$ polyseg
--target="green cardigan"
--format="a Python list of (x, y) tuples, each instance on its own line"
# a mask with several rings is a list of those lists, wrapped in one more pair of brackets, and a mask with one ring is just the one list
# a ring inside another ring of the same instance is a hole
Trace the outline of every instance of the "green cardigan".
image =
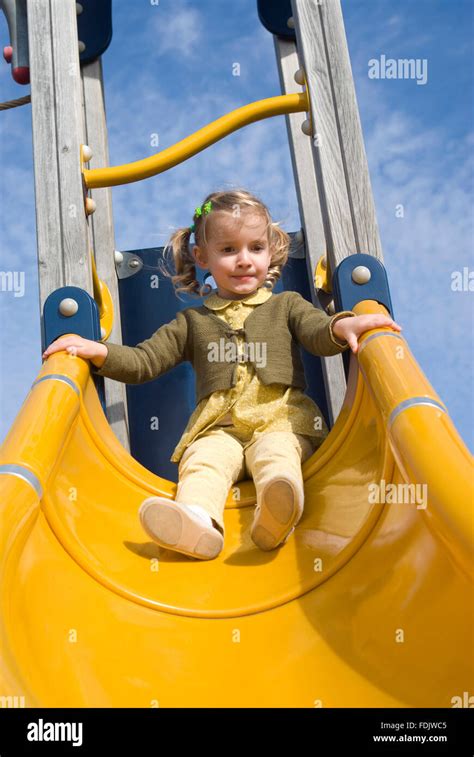
[[(348, 343), (337, 339), (332, 332), (332, 324), (339, 318), (355, 316), (352, 311), (342, 311), (332, 316), (328, 316), (294, 291), (285, 291), (270, 297), (266, 302), (255, 307), (245, 320), (243, 328), (235, 330), (204, 305), (188, 307), (178, 312), (175, 319), (159, 328), (151, 337), (134, 347), (106, 343), (108, 353), (102, 366), (98, 368), (91, 363), (91, 369), (94, 374), (130, 384), (140, 384), (153, 380), (184, 361), (189, 361), (195, 370), (197, 403), (215, 391), (228, 389), (236, 383), (237, 363), (248, 360), (253, 363), (258, 377), (264, 384), (279, 383), (303, 389), (307, 388), (299, 343), (312, 355), (329, 356), (341, 353), (349, 347)], [(244, 337), (245, 349), (238, 354), (237, 333)]]

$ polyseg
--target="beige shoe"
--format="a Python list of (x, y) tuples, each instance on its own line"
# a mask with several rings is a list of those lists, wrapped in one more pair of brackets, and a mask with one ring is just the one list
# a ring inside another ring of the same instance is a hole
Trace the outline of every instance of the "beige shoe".
[(293, 532), (303, 513), (304, 505), (304, 493), (300, 484), (291, 476), (282, 476), (273, 479), (265, 486), (261, 498), (261, 503), (256, 509), (251, 529), (251, 538), (260, 549), (267, 551), (285, 543)]
[(221, 531), (204, 523), (195, 512), (187, 509), (186, 505), (181, 504), (164, 497), (152, 496), (143, 501), (139, 509), (139, 514), (141, 525), (149, 536), (162, 547), (201, 559), (213, 559), (220, 553), (223, 547), (224, 541)]

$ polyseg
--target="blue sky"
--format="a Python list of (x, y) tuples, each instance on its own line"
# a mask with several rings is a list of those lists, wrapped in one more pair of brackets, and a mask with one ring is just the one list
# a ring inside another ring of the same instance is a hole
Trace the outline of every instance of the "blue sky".
[[(455, 425), (468, 447), (473, 451), (473, 344), (472, 291), (452, 291), (453, 272), (473, 269), (473, 42), (473, 3), (469, 0), (343, 0), (342, 5), (384, 257), (395, 315), (418, 362), (448, 410)], [(280, 94), (272, 37), (259, 23), (255, 0), (224, 3), (220, 0), (161, 0), (157, 6), (145, 0), (128, 3), (113, 0), (113, 40), (103, 59), (111, 166), (132, 161), (157, 152), (150, 142), (157, 133), (161, 150), (222, 115), (251, 101)], [(174, 228), (190, 224), (194, 209), (213, 188), (242, 185), (261, 196), (287, 232), (301, 228), (283, 116), (245, 127), (169, 172), (142, 182), (112, 189), (117, 250), (124, 250), (163, 245)], [(32, 165), (31, 109), (29, 105), (0, 113), (2, 193), (0, 212), (0, 270), (25, 272), (25, 292), (21, 298), (8, 291), (0, 291), (0, 408), (0, 441), (4, 438), (41, 367), (40, 320), (36, 250), (35, 205)], [(428, 79), (422, 86), (413, 79), (369, 79), (369, 60), (382, 57), (426, 60)], [(0, 65), (0, 100), (5, 101), (29, 93), (29, 88), (14, 84), (7, 63)], [(5, 19), (0, 13), (0, 42), (9, 44)], [(404, 219), (395, 216), (398, 204), (405, 206)], [(232, 66), (240, 63), (240, 76), (232, 76)]]

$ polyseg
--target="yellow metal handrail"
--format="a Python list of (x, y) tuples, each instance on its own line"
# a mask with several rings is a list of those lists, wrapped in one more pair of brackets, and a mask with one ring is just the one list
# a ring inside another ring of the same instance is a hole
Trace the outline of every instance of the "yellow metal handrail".
[(274, 116), (296, 112), (309, 111), (309, 100), (306, 90), (301, 93), (283, 95), (250, 103), (223, 116), (172, 146), (150, 157), (131, 163), (110, 167), (82, 170), (87, 189), (116, 186), (142, 180), (158, 174), (182, 162), (231, 133), (244, 126), (262, 119)]
[(100, 318), (104, 316), (104, 305), (100, 283), (100, 280), (97, 271), (96, 267), (95, 258), (92, 248), (90, 250), (90, 255), (92, 271), (93, 288), (93, 292), (94, 298), (98, 306)]

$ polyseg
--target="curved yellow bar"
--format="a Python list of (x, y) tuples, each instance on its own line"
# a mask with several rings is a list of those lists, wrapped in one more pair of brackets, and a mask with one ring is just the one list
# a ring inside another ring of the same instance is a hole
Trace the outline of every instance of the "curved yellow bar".
[(274, 116), (303, 111), (309, 111), (308, 95), (305, 91), (301, 93), (283, 95), (254, 102), (237, 109), (209, 124), (172, 146), (153, 156), (131, 163), (118, 166), (83, 170), (84, 179), (87, 188), (110, 187), (139, 181), (156, 175), (186, 160), (231, 133), (253, 122)]
[(114, 320), (114, 309), (112, 297), (109, 289), (103, 280), (99, 280), (99, 283), (102, 297), (103, 309), (100, 319), (101, 333), (101, 341), (105, 341), (111, 336)]
[[(137, 513), (142, 499), (156, 493), (173, 498), (177, 485), (151, 473), (128, 454), (115, 437), (103, 413), (87, 361), (64, 352), (54, 354), (45, 362), (0, 451), (0, 604), (0, 694), (6, 698), (23, 697), (26, 707), (452, 707), (455, 698), (473, 690), (472, 616), (464, 610), (471, 603), (473, 587), (467, 560), (470, 537), (468, 503), (473, 483), (465, 478), (471, 459), (441, 403), (414, 360), (403, 337), (387, 329), (378, 329), (363, 335), (358, 358), (352, 354), (345, 402), (328, 439), (303, 466), (306, 499), (304, 516), (286, 546), (267, 554), (257, 549), (249, 536), (256, 496), (252, 481), (240, 482), (225, 504), (226, 540), (223, 552), (213, 561), (197, 561), (157, 547), (141, 529)], [(405, 484), (428, 483), (426, 509), (411, 501), (374, 501), (370, 488), (381, 481), (403, 494)], [(356, 312), (385, 312), (379, 304), (371, 302), (357, 305)], [(420, 396), (441, 405), (400, 404)]]
[(331, 279), (330, 272), (327, 267), (327, 255), (322, 255), (319, 259), (317, 263), (314, 278), (314, 282), (316, 290), (322, 290), (327, 293), (332, 293), (332, 284)]
[(91, 248), (90, 255), (92, 269), (93, 289), (94, 298), (98, 307), (101, 331), (101, 335), (100, 339), (103, 341), (109, 338), (113, 328), (114, 312), (113, 300), (109, 289), (104, 281), (99, 279), (96, 267), (95, 256)]
[(97, 271), (94, 252), (93, 252), (92, 247), (89, 252), (91, 261), (93, 289), (94, 298), (98, 306), (100, 318), (104, 317), (104, 304), (102, 294), (102, 282), (99, 278)]

